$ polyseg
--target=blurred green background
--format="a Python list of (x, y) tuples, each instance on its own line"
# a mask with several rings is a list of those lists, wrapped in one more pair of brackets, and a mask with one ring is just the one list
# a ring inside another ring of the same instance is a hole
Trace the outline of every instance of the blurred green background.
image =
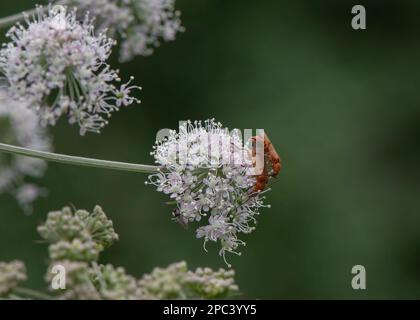
[[(110, 125), (99, 135), (91, 134), (83, 138), (78, 135), (78, 129), (63, 123), (53, 129), (56, 152), (139, 163), (151, 163), (150, 151), (157, 131), (162, 128), (177, 128), (178, 120), (216, 118), (230, 128), (265, 128), (283, 158), (284, 169), (269, 198), (273, 208), (262, 211), (256, 232), (246, 238), (248, 244), (241, 257), (231, 256), (230, 260), (237, 272), (237, 279), (245, 298), (420, 298), (420, 215), (419, 211), (420, 171), (420, 75), (420, 2), (411, 0), (396, 1), (276, 0), (253, 1), (237, 0), (177, 0), (177, 6), (183, 13), (183, 24), (187, 29), (176, 42), (165, 44), (151, 57), (141, 58), (120, 66), (114, 57), (114, 64), (127, 79), (132, 73), (144, 89), (141, 94), (142, 104), (115, 114)], [(201, 240), (195, 240), (193, 227), (187, 232), (170, 220), (171, 209), (163, 204), (167, 198), (144, 185), (145, 175), (51, 164), (42, 185), (49, 188), (49, 197), (38, 201), (33, 216), (25, 216), (10, 197), (0, 196), (0, 260), (23, 259), (29, 268), (29, 286), (42, 289), (47, 255), (46, 246), (37, 242), (36, 225), (45, 218), (47, 212), (69, 204), (88, 209), (99, 203), (114, 221), (121, 240), (104, 254), (102, 261), (124, 266), (132, 275), (139, 276), (157, 266), (165, 266), (172, 262), (186, 260), (192, 269), (198, 266), (226, 267), (213, 245), (208, 253), (203, 252)], [(354, 31), (350, 26), (352, 5), (363, 4), (367, 10), (367, 31)], [(351, 287), (351, 267), (357, 264), (365, 265), (367, 272), (367, 291), (354, 291)], [(15, 0), (0, 2), (1, 17), (33, 6), (34, 1)]]

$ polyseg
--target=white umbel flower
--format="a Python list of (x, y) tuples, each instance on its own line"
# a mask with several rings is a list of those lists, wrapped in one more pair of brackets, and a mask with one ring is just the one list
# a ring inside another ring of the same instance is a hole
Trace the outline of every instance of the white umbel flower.
[[(6, 143), (12, 144), (43, 151), (51, 151), (51, 141), (45, 129), (40, 127), (37, 115), (23, 104), (15, 101), (11, 98), (2, 90), (0, 90), (0, 141)], [(38, 159), (0, 153), (0, 194), (5, 193), (10, 193), (15, 196), (21, 206), (29, 213), (33, 202), (40, 196), (46, 194), (43, 189), (32, 183), (26, 182), (27, 178), (38, 178), (42, 177), (47, 167), (46, 161)]]
[(122, 106), (127, 106), (139, 100), (131, 96), (131, 90), (140, 88), (126, 84), (118, 88), (114, 84), (120, 81), (117, 71), (112, 69), (106, 62), (110, 55), (115, 42), (104, 34), (94, 34), (94, 28), (92, 22), (87, 15), (82, 23), (77, 21), (75, 11), (67, 12), (64, 6), (54, 6), (45, 11), (42, 7), (38, 7), (37, 12), (32, 18), (26, 17), (27, 26), (15, 25), (7, 34), (11, 41), (3, 47), (0, 53), (0, 70), (4, 75), (8, 83), (10, 95), (15, 99), (20, 99), (37, 113), (43, 125), (55, 125), (58, 119), (64, 115), (68, 117), (70, 124), (77, 123), (80, 127), (80, 132), (83, 136), (87, 131), (98, 132), (107, 124), (107, 118)]
[(263, 203), (264, 198), (263, 192), (255, 191), (256, 176), (249, 174), (254, 165), (249, 146), (244, 144), (240, 133), (237, 129), (230, 132), (219, 123), (211, 119), (204, 122), (188, 122), (180, 126), (179, 132), (172, 131), (166, 139), (157, 143), (152, 154), (155, 158), (155, 162), (160, 166), (160, 172), (149, 176), (148, 184), (156, 186), (157, 190), (170, 196), (175, 202), (177, 206), (174, 212), (175, 219), (185, 226), (196, 221), (200, 225), (196, 231), (197, 238), (204, 238), (204, 246), (208, 241), (220, 242), (221, 246), (219, 254), (225, 259), (225, 252), (237, 253), (238, 246), (246, 244), (238, 238), (241, 233), (247, 234), (252, 232), (261, 207), (269, 207)]
[(120, 55), (120, 61), (128, 61), (138, 55), (146, 56), (153, 53), (153, 48), (159, 45), (161, 41), (174, 41), (177, 33), (184, 30), (181, 24), (179, 11), (175, 10), (175, 0), (66, 0), (65, 4), (77, 7), (79, 12), (90, 12), (96, 19), (95, 23), (99, 31), (107, 30), (108, 35), (112, 37), (118, 35), (121, 40)]

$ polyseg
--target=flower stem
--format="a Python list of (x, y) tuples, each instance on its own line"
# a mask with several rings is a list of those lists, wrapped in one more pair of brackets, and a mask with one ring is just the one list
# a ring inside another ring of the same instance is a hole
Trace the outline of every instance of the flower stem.
[(41, 151), (6, 144), (0, 143), (0, 152), (2, 152), (42, 159), (48, 161), (80, 166), (101, 168), (106, 169), (143, 173), (155, 173), (159, 171), (157, 166), (138, 164), (119, 162), (95, 159), (72, 156)]
[[(2, 28), (9, 27), (14, 24), (23, 20), (24, 18), (25, 17), (23, 12), (16, 14), (2, 18), (0, 20), (0, 29)], [(32, 9), (34, 10), (26, 11), (25, 12), (26, 14), (31, 15), (36, 12), (36, 9)]]
[[(36, 13), (38, 9), (36, 8), (34, 9), (33, 9), (9, 16), (2, 18), (0, 18), (0, 29), (13, 25), (18, 22), (23, 21), (25, 17), (25, 14), (29, 16), (30, 16)], [(67, 2), (64, 0), (60, 0), (62, 1), (58, 1), (56, 5), (63, 5)]]
[(36, 291), (28, 288), (18, 287), (14, 289), (13, 292), (19, 296), (23, 296), (29, 298), (39, 300), (49, 300), (54, 298), (49, 295), (38, 291)]

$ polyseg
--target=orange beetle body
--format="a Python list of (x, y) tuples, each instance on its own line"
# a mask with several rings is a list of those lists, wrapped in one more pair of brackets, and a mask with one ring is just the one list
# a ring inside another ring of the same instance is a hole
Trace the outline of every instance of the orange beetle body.
[[(280, 172), (282, 168), (281, 159), (273, 145), (267, 135), (265, 133), (264, 140), (264, 166), (263, 171), (260, 175), (256, 176), (256, 183), (254, 187), (254, 191), (257, 192), (263, 191), (266, 187), (270, 177), (276, 177)], [(258, 136), (251, 137), (254, 145), (252, 153), (255, 158), (256, 152), (256, 145), (255, 147), (257, 141), (261, 141), (262, 138)]]

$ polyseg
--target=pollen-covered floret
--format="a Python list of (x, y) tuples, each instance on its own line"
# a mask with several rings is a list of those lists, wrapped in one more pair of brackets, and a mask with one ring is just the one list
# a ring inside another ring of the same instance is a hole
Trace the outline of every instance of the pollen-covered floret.
[(81, 23), (76, 19), (76, 10), (68, 11), (64, 6), (54, 6), (45, 10), (41, 7), (37, 8), (37, 13), (31, 17), (27, 16), (25, 25), (18, 24), (10, 29), (7, 35), (11, 41), (0, 50), (0, 71), (7, 80), (9, 93), (14, 99), (23, 101), (33, 110), (37, 113), (43, 126), (54, 125), (63, 116), (67, 116), (69, 124), (78, 124), (80, 128), (80, 134), (84, 135), (87, 131), (98, 132), (108, 123), (108, 118), (122, 106), (126, 106), (139, 101), (130, 94), (139, 87), (126, 84), (116, 87), (120, 79), (117, 71), (112, 69), (107, 62), (112, 48), (115, 44), (115, 40), (109, 38), (103, 33), (95, 33), (93, 23), (87, 14)]

